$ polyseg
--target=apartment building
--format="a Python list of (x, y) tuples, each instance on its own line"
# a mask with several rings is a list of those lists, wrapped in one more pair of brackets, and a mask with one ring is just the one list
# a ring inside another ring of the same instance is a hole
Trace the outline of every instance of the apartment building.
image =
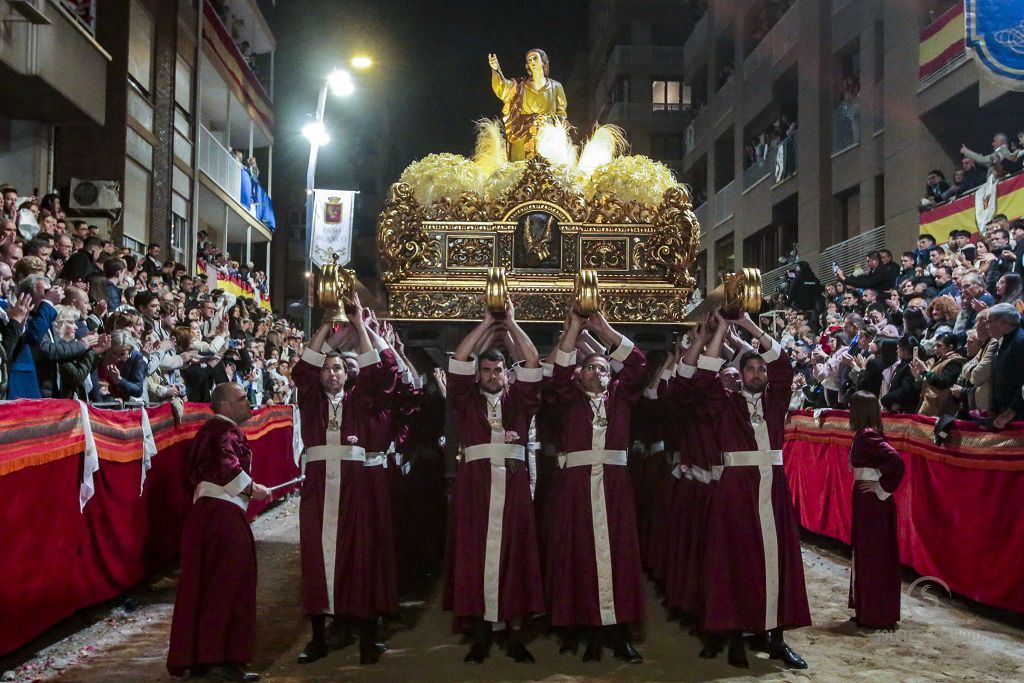
[(684, 78), (684, 44), (698, 18), (700, 3), (690, 0), (668, 0), (633, 2), (618, 0), (596, 0), (591, 3), (589, 18), (589, 53), (583, 58), (589, 99), (587, 113), (581, 118), (570, 113), (574, 120), (613, 124), (625, 129), (632, 153), (642, 154), (663, 162), (679, 174), (682, 170), (685, 131), (690, 120), (692, 103), (691, 88)]
[(933, 168), (943, 169), (948, 177), (960, 164), (960, 144), (987, 152), (993, 132), (1019, 125), (1022, 94), (1006, 92), (983, 79), (963, 50), (962, 2), (933, 0), (710, 0), (708, 10), (684, 45), (684, 76), (695, 102), (702, 102), (686, 135), (683, 177), (706, 199), (695, 208), (702, 227), (702, 245), (698, 265), (703, 286), (713, 286), (721, 273), (744, 267), (758, 267), (766, 274), (765, 289), (772, 292), (782, 275), (781, 261), (792, 256), (807, 262), (827, 282), (833, 261), (850, 271), (870, 249), (886, 247), (895, 253), (915, 246), (926, 174)]
[[(166, 256), (195, 267), (196, 233), (204, 229), (216, 245), (241, 263), (253, 262), (257, 269), (266, 269), (275, 222), (270, 201), (274, 115), (272, 102), (274, 37), (256, 0), (237, 0), (229, 4), (212, 0), (34, 0), (0, 7), (0, 102), (5, 118), (0, 124), (0, 178), (16, 185), (21, 193), (57, 191), (69, 216), (83, 217), (117, 242), (142, 252), (146, 243), (160, 243)], [(248, 159), (255, 158), (259, 173), (249, 168)]]

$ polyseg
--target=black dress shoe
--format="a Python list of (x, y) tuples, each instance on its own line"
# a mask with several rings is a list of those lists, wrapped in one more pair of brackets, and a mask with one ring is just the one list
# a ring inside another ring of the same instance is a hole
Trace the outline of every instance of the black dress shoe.
[(230, 681), (243, 682), (254, 682), (260, 680), (260, 674), (253, 672), (244, 672), (237, 664), (229, 663), (213, 665), (206, 670), (206, 677)]
[(773, 646), (769, 652), (769, 658), (782, 661), (787, 668), (798, 669), (804, 669), (808, 668), (806, 661), (796, 653), (792, 649), (788, 644), (782, 643), (781, 645)]
[(474, 643), (467, 654), (464, 658), (464, 662), (470, 664), (482, 664), (489, 655), (490, 647), (490, 643), (481, 643)]
[(627, 640), (615, 645), (613, 649), (613, 654), (615, 658), (633, 664), (643, 663), (642, 657), (633, 645)]
[(374, 640), (374, 647), (381, 653), (388, 652), (389, 648), (388, 644), (382, 640)]
[(742, 639), (740, 639), (729, 644), (727, 660), (730, 665), (739, 668), (749, 669), (750, 665), (748, 661)]
[(309, 664), (327, 656), (329, 649), (326, 642), (311, 640), (305, 647), (296, 660), (300, 664)]
[(508, 644), (506, 650), (507, 655), (513, 659), (517, 663), (535, 663), (535, 660), (533, 656), (521, 641), (515, 641)]
[(582, 658), (582, 662), (597, 662), (601, 661), (603, 648), (601, 643), (598, 641), (589, 641), (584, 651)]

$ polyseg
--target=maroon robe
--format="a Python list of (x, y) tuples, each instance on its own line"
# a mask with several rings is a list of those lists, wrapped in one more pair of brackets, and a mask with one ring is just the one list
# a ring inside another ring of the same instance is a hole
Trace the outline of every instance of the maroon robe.
[[(793, 368), (777, 341), (762, 355), (768, 367), (768, 384), (759, 396), (725, 390), (717, 374), (723, 361), (702, 356), (691, 384), (716, 430), (722, 454), (722, 466), (714, 467), (715, 484), (707, 515), (704, 624), (709, 631), (756, 631), (797, 628), (811, 624), (804, 579), (798, 526), (782, 461), (783, 434), (790, 400)], [(750, 407), (760, 416), (755, 424)]]
[(234, 422), (218, 416), (207, 421), (198, 432), (189, 452), (187, 481), (197, 495), (184, 523), (180, 561), (181, 570), (172, 621), (167, 666), (171, 675), (180, 676), (196, 666), (232, 662), (243, 665), (252, 658), (256, 611), (256, 586), (257, 572), (255, 543), (245, 512), (248, 496), (241, 493), (250, 486), (251, 452), (245, 436)]
[[(466, 618), (481, 618), (492, 623), (520, 620), (530, 614), (543, 613), (545, 608), (528, 464), (525, 459), (530, 423), (540, 404), (541, 368), (516, 368), (517, 379), (499, 398), (501, 425), (494, 430), (490, 424), (488, 399), (479, 390), (474, 362), (462, 362), (451, 359), (447, 383), (447, 395), (464, 453), (457, 467), (451, 507), (444, 607), (454, 612), (458, 629)], [(505, 434), (510, 431), (518, 434), (514, 442), (505, 444)], [(517, 460), (512, 468), (507, 467), (506, 458)]]
[(575, 352), (569, 354), (559, 351), (554, 372), (555, 388), (559, 395), (563, 426), (562, 441), (566, 454), (565, 466), (558, 480), (552, 523), (553, 542), (548, 560), (548, 597), (554, 626), (599, 626), (638, 621), (643, 618), (644, 598), (635, 506), (626, 453), (629, 445), (632, 410), (640, 398), (645, 377), (646, 362), (642, 353), (626, 338), (610, 357), (625, 364), (609, 385), (603, 399), (603, 410), (607, 423), (604, 428), (595, 428), (595, 416), (590, 397), (574, 382)]
[[(398, 582), (388, 485), (382, 455), (390, 443), (392, 421), (391, 404), (397, 378), (397, 364), (391, 351), (371, 351), (358, 356), (360, 371), (353, 388), (345, 393), (340, 410), (340, 443), (328, 444), (328, 425), (332, 409), (318, 377), (326, 356), (307, 348), (292, 372), (297, 387), (303, 437), (307, 460), (300, 504), (300, 550), (302, 566), (304, 612), (308, 615), (325, 614), (365, 619), (398, 611)], [(361, 450), (365, 459), (340, 459), (331, 454), (344, 451), (355, 452), (346, 457), (358, 457)]]
[[(855, 435), (851, 449), (850, 461), (855, 473), (855, 485), (853, 492), (851, 541), (853, 557), (849, 602), (849, 607), (855, 610), (857, 622), (864, 627), (893, 628), (900, 618), (901, 572), (897, 532), (897, 510), (892, 496), (903, 477), (904, 464), (899, 454), (886, 440), (882, 434), (871, 428), (865, 428)], [(878, 482), (878, 492), (861, 492), (856, 485), (861, 481)]]
[(700, 620), (704, 607), (704, 574), (705, 530), (707, 511), (712, 492), (712, 469), (721, 464), (720, 451), (716, 431), (702, 402), (697, 400), (694, 391), (687, 391), (686, 380), (693, 377), (697, 367), (680, 365), (678, 371), (662, 389), (659, 395), (665, 404), (668, 419), (675, 425), (682, 472), (669, 512), (671, 540), (666, 556), (665, 591), (667, 605), (692, 615)]

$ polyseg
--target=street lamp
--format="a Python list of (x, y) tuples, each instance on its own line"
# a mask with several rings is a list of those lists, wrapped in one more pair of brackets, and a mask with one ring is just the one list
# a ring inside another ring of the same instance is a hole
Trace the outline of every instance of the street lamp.
[(373, 66), (373, 60), (369, 56), (363, 55), (356, 55), (350, 61), (350, 66), (357, 70), (364, 70)]
[(307, 304), (304, 322), (304, 330), (308, 338), (312, 333), (312, 301), (313, 280), (309, 275), (313, 272), (312, 254), (315, 172), (319, 148), (328, 143), (330, 139), (323, 122), (328, 88), (337, 96), (348, 96), (354, 92), (355, 88), (350, 72), (338, 69), (332, 72), (325, 80), (319, 91), (315, 116), (313, 121), (304, 126), (302, 132), (310, 144), (310, 148), (306, 181), (306, 228), (305, 269), (307, 273)]

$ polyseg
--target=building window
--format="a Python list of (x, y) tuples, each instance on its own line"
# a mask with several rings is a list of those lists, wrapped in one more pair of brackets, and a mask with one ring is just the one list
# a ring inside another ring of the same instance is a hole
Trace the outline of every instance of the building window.
[(682, 93), (683, 90), (681, 81), (677, 80), (654, 80), (652, 83), (652, 104), (653, 111), (677, 111), (681, 110), (683, 102)]
[(630, 79), (628, 75), (620, 75), (617, 79), (614, 86), (612, 94), (612, 103), (623, 102), (628, 102), (630, 99)]
[(151, 173), (145, 168), (131, 158), (127, 158), (125, 174), (123, 226), (124, 235), (142, 243), (147, 243), (149, 239), (149, 228), (151, 197)]
[(683, 158), (683, 136), (679, 134), (652, 134), (651, 141), (650, 156), (655, 159), (663, 161), (680, 160)]
[[(177, 209), (171, 213), (171, 250), (172, 256), (177, 263), (185, 263), (187, 250), (188, 220), (186, 218), (178, 215)], [(185, 208), (187, 211), (187, 202)]]
[(134, 0), (130, 3), (129, 22), (129, 36), (128, 69), (129, 76), (142, 91), (148, 96), (152, 89), (152, 73), (154, 34), (154, 22), (152, 16), (142, 5), (138, 0)]

